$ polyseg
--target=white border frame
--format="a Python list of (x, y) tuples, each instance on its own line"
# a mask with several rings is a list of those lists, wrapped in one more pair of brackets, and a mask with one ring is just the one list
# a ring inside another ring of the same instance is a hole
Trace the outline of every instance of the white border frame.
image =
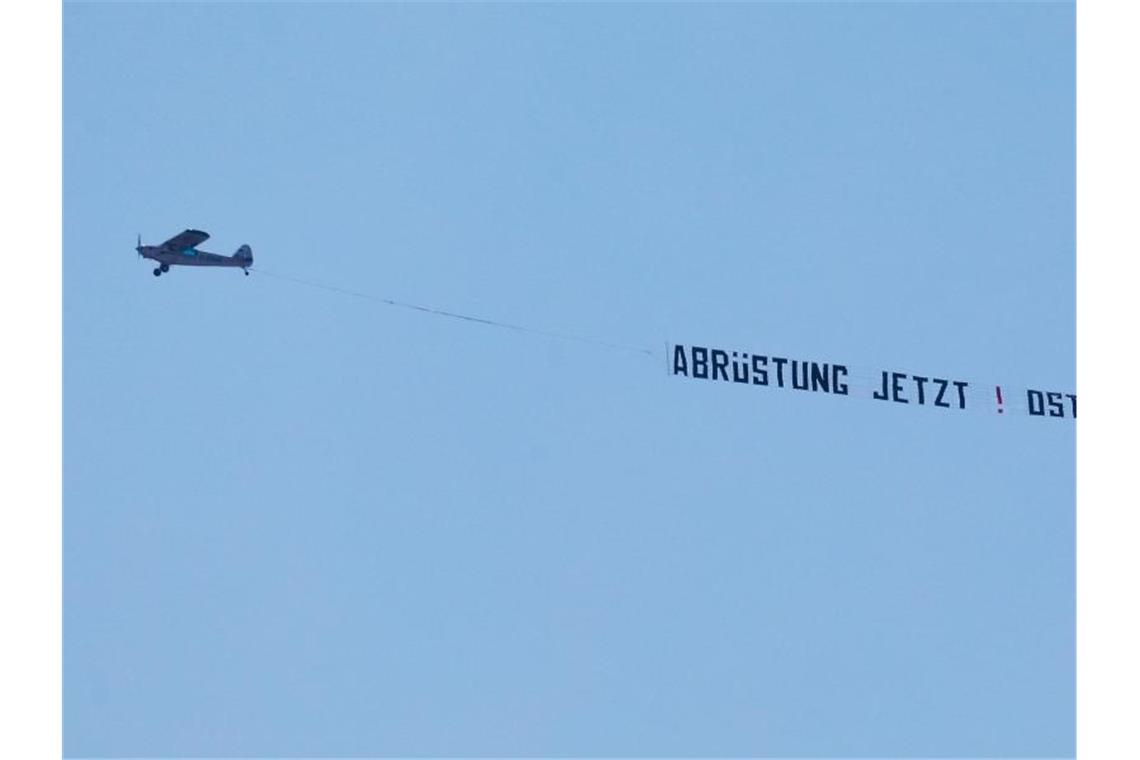
[(1140, 757), (1139, 702), (1134, 692), (1140, 667), (1136, 649), (1140, 636), (1137, 613), (1138, 499), (1131, 482), (1137, 462), (1135, 382), (1137, 366), (1136, 260), (1140, 253), (1136, 226), (1140, 221), (1140, 196), (1135, 189), (1140, 168), (1140, 121), (1137, 117), (1135, 72), (1140, 70), (1137, 54), (1137, 7), (1133, 1), (1080, 0), (1077, 4), (1077, 220), (1078, 388), (1083, 410), (1077, 426), (1077, 610), (1077, 753), (1080, 758)]
[(25, 758), (62, 757), (62, 300), (62, 6), (57, 2), (6, 3), (0, 10), (0, 73), (6, 105), (0, 148), (0, 206), (3, 210), (5, 261), (0, 281), (0, 327), (6, 362), (0, 371), (1, 429), (0, 446), (0, 598), (5, 608), (0, 666), (4, 681), (0, 709), (0, 757)]

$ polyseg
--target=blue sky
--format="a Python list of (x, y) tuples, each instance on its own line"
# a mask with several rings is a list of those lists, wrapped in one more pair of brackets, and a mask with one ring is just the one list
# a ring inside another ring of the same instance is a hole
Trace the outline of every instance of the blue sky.
[(65, 751), (69, 756), (438, 755), (1064, 756), (1073, 754), (1073, 423), (1020, 416), (973, 415), (673, 380), (657, 358), (457, 322), (233, 270), (178, 270), (156, 280), (132, 252), (136, 233), (155, 243), (188, 226), (210, 230), (209, 251), (251, 244), (259, 268), (411, 302), (661, 351), (670, 340), (1061, 389), (1074, 389), (1073, 9), (1071, 5), (214, 5), (67, 4), (64, 14), (64, 373)]

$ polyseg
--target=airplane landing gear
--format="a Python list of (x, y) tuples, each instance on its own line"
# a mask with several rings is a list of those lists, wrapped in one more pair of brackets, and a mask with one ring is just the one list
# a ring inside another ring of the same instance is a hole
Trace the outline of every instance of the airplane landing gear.
[(160, 266), (161, 271), (164, 273), (168, 272), (170, 267), (168, 263), (162, 263)]
[(156, 267), (153, 271), (154, 276), (157, 277), (161, 275), (163, 270), (162, 271), (161, 267)]
[(244, 269), (243, 268), (243, 272), (245, 276), (249, 276), (249, 271)]

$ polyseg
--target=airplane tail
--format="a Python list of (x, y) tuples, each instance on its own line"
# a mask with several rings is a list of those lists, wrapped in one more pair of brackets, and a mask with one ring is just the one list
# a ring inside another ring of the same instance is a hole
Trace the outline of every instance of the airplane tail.
[(244, 244), (238, 248), (238, 249), (232, 257), (240, 262), (244, 262), (242, 266), (248, 266), (253, 263), (253, 256), (250, 246)]

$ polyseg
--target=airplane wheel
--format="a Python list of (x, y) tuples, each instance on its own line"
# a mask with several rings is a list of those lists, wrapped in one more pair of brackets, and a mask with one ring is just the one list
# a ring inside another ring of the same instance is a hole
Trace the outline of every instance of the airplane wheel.
[(245, 276), (249, 276), (249, 274), (248, 270), (243, 270)]
[(153, 270), (153, 272), (154, 276), (159, 277), (162, 273), (162, 272), (161, 268), (157, 268)]
[(169, 271), (169, 264), (165, 263), (164, 263), (160, 265), (160, 270), (164, 273)]

